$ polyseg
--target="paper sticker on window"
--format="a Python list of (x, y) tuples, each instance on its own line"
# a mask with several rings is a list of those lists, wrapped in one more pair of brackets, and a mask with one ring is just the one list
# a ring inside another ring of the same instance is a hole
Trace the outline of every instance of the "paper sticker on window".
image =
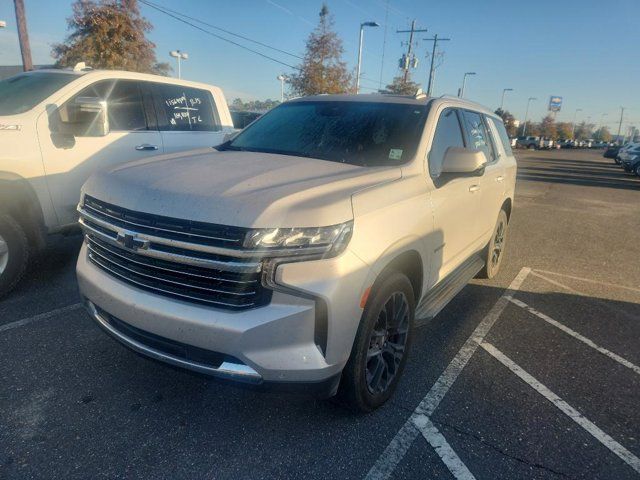
[(388, 158), (392, 160), (400, 160), (402, 156), (403, 150), (404, 149), (390, 149)]

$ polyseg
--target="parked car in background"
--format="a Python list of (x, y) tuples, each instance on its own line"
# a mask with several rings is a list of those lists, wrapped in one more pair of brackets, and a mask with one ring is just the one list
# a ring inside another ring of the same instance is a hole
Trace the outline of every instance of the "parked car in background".
[(609, 146), (608, 142), (602, 141), (594, 141), (591, 147), (591, 148), (596, 149), (603, 149), (608, 147)]
[(95, 174), (85, 185), (79, 207), (81, 224), (86, 235), (77, 263), (78, 285), (91, 317), (111, 335), (137, 352), (178, 366), (233, 381), (329, 396), (339, 393), (343, 401), (356, 410), (371, 411), (389, 400), (403, 371), (414, 332), (414, 320), (433, 317), (477, 274), (492, 278), (501, 266), (515, 188), (516, 164), (502, 120), (490, 110), (462, 99), (377, 95), (321, 95), (293, 100), (274, 108), (229, 141), (212, 150), (169, 155)]
[(226, 101), (221, 90), (213, 86), (166, 77), (127, 72), (88, 70), (80, 66), (74, 70), (41, 70), (25, 73), (0, 81), (0, 226), (0, 296), (7, 293), (20, 279), (32, 254), (46, 243), (47, 235), (66, 231), (77, 226), (77, 207), (81, 186), (95, 170), (111, 168), (128, 160), (147, 159), (156, 154), (177, 152), (202, 147), (210, 148), (221, 143), (226, 134), (234, 131)]
[(634, 173), (640, 177), (640, 145), (637, 145), (629, 149), (626, 149), (620, 156), (621, 164), (627, 173)]
[(603, 154), (603, 157), (608, 158), (614, 159), (616, 158), (621, 147), (617, 145), (612, 145), (607, 148)]
[(640, 143), (635, 143), (631, 142), (624, 145), (619, 149), (618, 153), (615, 158), (616, 163), (621, 164), (622, 164), (622, 158), (624, 155), (626, 151), (633, 149), (640, 145)]
[(262, 113), (246, 111), (235, 111), (233, 110), (230, 112), (234, 128), (239, 129), (243, 129), (251, 123), (262, 115)]
[(518, 137), (516, 145), (518, 148), (535, 149), (541, 149), (541, 138), (536, 136), (522, 136)]

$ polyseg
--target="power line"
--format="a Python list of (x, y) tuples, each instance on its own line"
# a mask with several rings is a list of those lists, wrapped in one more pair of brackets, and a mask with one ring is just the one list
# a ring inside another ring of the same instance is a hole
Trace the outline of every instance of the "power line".
[[(295, 66), (286, 63), (236, 42), (205, 29), (186, 20), (177, 16), (183, 14), (175, 14), (165, 9), (149, 2), (146, 0), (138, 0), (142, 3), (181, 22), (199, 30), (209, 35), (229, 43), (267, 59), (295, 70), (299, 70), (299, 68)], [(275, 48), (274, 46), (269, 48)]]
[(155, 4), (147, 0), (141, 1), (150, 6), (154, 6), (185, 18), (218, 30), (230, 35), (240, 38), (253, 43), (299, 59), (303, 59), (303, 57), (272, 46), (240, 34), (235, 33), (204, 21), (161, 5)]

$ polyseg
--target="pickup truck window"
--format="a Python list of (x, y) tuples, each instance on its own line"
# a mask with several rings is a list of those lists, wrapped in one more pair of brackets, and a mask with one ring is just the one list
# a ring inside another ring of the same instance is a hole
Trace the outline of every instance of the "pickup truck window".
[(221, 127), (212, 93), (206, 90), (177, 85), (160, 83), (153, 83), (153, 94), (159, 129), (165, 131), (220, 131)]
[(240, 133), (237, 137), (219, 147), (220, 150), (241, 150), (299, 156), (363, 166), (399, 165), (405, 163), (414, 156), (424, 125), (427, 112), (427, 105), (345, 101), (297, 101), (279, 106), (267, 113)]
[(447, 108), (440, 114), (430, 151), (428, 157), (429, 171), (432, 178), (440, 177), (445, 153), (449, 147), (465, 147), (458, 115), (455, 109)]
[(0, 81), (0, 115), (13, 115), (26, 112), (58, 90), (79, 77), (69, 73), (39, 72), (32, 72), (34, 73), (20, 74)]
[(467, 136), (467, 141), (469, 148), (481, 149), (485, 153), (488, 163), (492, 162), (496, 159), (490, 137), (485, 124), (482, 119), (482, 116), (478, 113), (465, 110), (463, 114), (465, 121)]
[(110, 131), (128, 131), (147, 130), (147, 124), (138, 81), (126, 80), (103, 80), (95, 83), (83, 89), (60, 108), (60, 121), (73, 129), (74, 133), (79, 136), (83, 136), (83, 128), (90, 126), (84, 124), (86, 119), (79, 117), (74, 111), (74, 102), (77, 97), (95, 97), (107, 100)]

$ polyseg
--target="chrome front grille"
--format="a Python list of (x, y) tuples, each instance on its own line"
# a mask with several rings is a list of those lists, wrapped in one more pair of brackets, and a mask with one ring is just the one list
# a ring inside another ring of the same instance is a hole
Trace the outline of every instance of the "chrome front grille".
[(261, 280), (262, 263), (260, 259), (244, 256), (236, 257), (233, 248), (214, 246), (215, 242), (238, 243), (233, 239), (245, 234), (242, 228), (197, 224), (191, 222), (129, 211), (90, 197), (85, 197), (85, 202), (80, 208), (80, 223), (85, 233), (89, 261), (115, 278), (144, 290), (189, 302), (204, 304), (225, 309), (240, 310), (258, 307), (267, 304), (271, 297), (271, 291), (263, 286)]

